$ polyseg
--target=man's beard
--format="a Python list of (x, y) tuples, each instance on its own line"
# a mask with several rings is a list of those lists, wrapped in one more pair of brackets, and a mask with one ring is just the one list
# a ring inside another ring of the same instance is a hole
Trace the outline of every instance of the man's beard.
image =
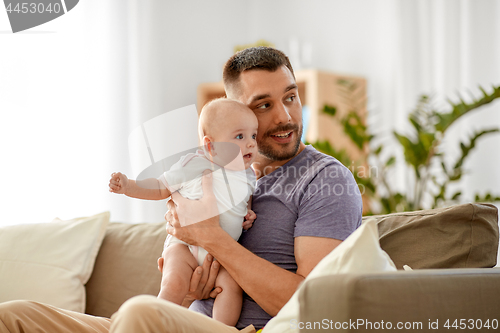
[(269, 159), (275, 161), (281, 161), (290, 159), (294, 157), (297, 153), (300, 145), (303, 128), (298, 126), (297, 124), (290, 124), (285, 126), (281, 126), (265, 133), (263, 139), (273, 140), (271, 137), (270, 133), (282, 132), (293, 131), (293, 133), (297, 135), (295, 142), (291, 142), (286, 145), (293, 145), (287, 149), (277, 150), (279, 149), (268, 143), (268, 141), (261, 140), (258, 143), (258, 149), (260, 154)]

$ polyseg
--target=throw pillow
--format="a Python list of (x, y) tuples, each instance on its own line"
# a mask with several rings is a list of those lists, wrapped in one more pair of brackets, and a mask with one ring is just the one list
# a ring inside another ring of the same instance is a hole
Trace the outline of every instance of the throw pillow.
[(330, 253), (317, 264), (291, 298), (274, 318), (270, 320), (264, 328), (263, 333), (270, 332), (292, 332), (294, 331), (290, 325), (291, 321), (299, 319), (299, 303), (298, 299), (300, 290), (311, 280), (318, 277), (337, 274), (382, 272), (385, 271), (396, 271), (396, 268), (390, 257), (380, 248), (377, 225), (375, 220), (369, 220), (364, 223), (354, 232)]
[(380, 238), (380, 245), (390, 256), (398, 269), (402, 269), (404, 265), (408, 265), (413, 269), (448, 268), (484, 268), (496, 266), (499, 239), (498, 210), (494, 205), (483, 203), (469, 203), (437, 209), (398, 213), (369, 217), (377, 221)]
[(85, 290), (84, 286), (92, 272), (95, 259), (104, 236), (109, 219), (109, 211), (94, 216), (64, 221), (58, 219), (50, 223), (17, 225), (0, 228), (0, 302), (15, 300), (31, 300), (78, 312), (85, 312)]
[(165, 222), (159, 223), (143, 223), (137, 224), (115, 223), (111, 222), (108, 226), (105, 237), (96, 260), (93, 272), (86, 286), (87, 294), (87, 300), (86, 313), (97, 316), (109, 317), (128, 299), (134, 296), (142, 294), (158, 295), (160, 289), (161, 275), (157, 267), (157, 259), (161, 256), (166, 235)]

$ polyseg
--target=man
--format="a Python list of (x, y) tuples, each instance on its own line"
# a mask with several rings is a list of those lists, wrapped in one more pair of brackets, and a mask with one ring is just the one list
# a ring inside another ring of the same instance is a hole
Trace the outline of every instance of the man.
[[(300, 140), (302, 132), (301, 105), (293, 71), (287, 57), (280, 51), (270, 48), (259, 47), (244, 50), (231, 57), (225, 65), (223, 77), (227, 97), (238, 100), (251, 108), (256, 114), (259, 124), (257, 139), (259, 154), (254, 165), (258, 180), (253, 199), (253, 209), (258, 216), (252, 228), (242, 235), (239, 244), (220, 228), (209, 175), (203, 178), (203, 198), (194, 202), (173, 194), (166, 217), (172, 226), (167, 232), (182, 240), (204, 248), (217, 259), (208, 278), (210, 262), (193, 274), (192, 285), (203, 279), (194, 298), (204, 298), (210, 293), (213, 297), (217, 292), (212, 291), (216, 262), (222, 264), (245, 292), (242, 312), (237, 327), (253, 333), (253, 326), (260, 328), (283, 307), (304, 279), (321, 259), (337, 246), (360, 225), (362, 209), (361, 198), (353, 177), (336, 159), (320, 153), (310, 146), (306, 147)], [(110, 330), (116, 332), (232, 332), (237, 330), (197, 313), (150, 296), (139, 296), (126, 302), (112, 318)], [(68, 315), (64, 311), (64, 319), (82, 331), (106, 331), (109, 327), (109, 321), (78, 315)], [(27, 305), (18, 305), (17, 313), (41, 313), (60, 323), (63, 317), (45, 306), (27, 311)], [(211, 300), (194, 301), (191, 307), (195, 311), (210, 314)], [(180, 228), (179, 219), (187, 224), (191, 221), (203, 221)], [(0, 318), (5, 324), (4, 310), (0, 308)], [(343, 195), (336, 195), (341, 187)]]

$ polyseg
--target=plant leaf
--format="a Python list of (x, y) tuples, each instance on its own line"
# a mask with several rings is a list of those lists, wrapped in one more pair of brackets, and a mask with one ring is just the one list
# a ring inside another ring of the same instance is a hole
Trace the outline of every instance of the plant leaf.
[(395, 156), (391, 156), (386, 163), (385, 166), (388, 167), (392, 165), (396, 162), (396, 160)]
[(500, 201), (500, 196), (495, 196), (488, 192), (483, 196), (482, 197), (478, 194), (475, 195), (475, 202), (493, 202)]
[(461, 151), (461, 155), (456, 162), (453, 169), (455, 170), (461, 168), (465, 160), (471, 151), (476, 145), (476, 141), (480, 138), (484, 136), (492, 133), (496, 133), (500, 132), (500, 129), (496, 128), (492, 128), (490, 129), (482, 130), (482, 131), (474, 133), (470, 139), (469, 140), (469, 144), (467, 145), (462, 142), (460, 144)]
[(335, 106), (333, 106), (325, 104), (323, 108), (323, 112), (332, 116), (335, 116), (337, 110)]
[(359, 149), (363, 149), (365, 143), (369, 143), (374, 136), (368, 134), (366, 125), (363, 122), (359, 115), (354, 111), (350, 111), (341, 121), (344, 127), (344, 131), (351, 139), (356, 145)]
[(425, 164), (427, 157), (428, 153), (425, 152), (421, 143), (419, 142), (415, 143), (411, 141), (407, 136), (401, 135), (394, 131), (394, 134), (400, 143), (403, 147), (406, 162), (411, 165), (415, 169), (416, 173), (419, 173), (418, 170), (420, 166)]
[(460, 103), (455, 104), (451, 101), (448, 102), (452, 107), (451, 111), (447, 113), (437, 114), (435, 115), (439, 118), (436, 126), (436, 130), (441, 132), (445, 132), (455, 121), (465, 114), (482, 106), (487, 104), (500, 97), (500, 86), (493, 86), (493, 91), (489, 94), (481, 87), (479, 87), (483, 94), (481, 98), (474, 100), (470, 103), (465, 102), (460, 98)]

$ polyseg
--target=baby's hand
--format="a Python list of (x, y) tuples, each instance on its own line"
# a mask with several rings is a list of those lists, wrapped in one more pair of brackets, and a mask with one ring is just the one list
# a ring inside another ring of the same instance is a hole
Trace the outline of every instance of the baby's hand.
[(125, 193), (128, 186), (128, 179), (124, 174), (117, 172), (119, 173), (115, 173), (111, 174), (111, 178), (109, 182), (109, 191), (113, 193), (121, 194)]
[(257, 216), (256, 215), (252, 210), (248, 209), (247, 215), (243, 218), (245, 218), (245, 220), (242, 225), (243, 229), (246, 230), (250, 229), (252, 226)]

